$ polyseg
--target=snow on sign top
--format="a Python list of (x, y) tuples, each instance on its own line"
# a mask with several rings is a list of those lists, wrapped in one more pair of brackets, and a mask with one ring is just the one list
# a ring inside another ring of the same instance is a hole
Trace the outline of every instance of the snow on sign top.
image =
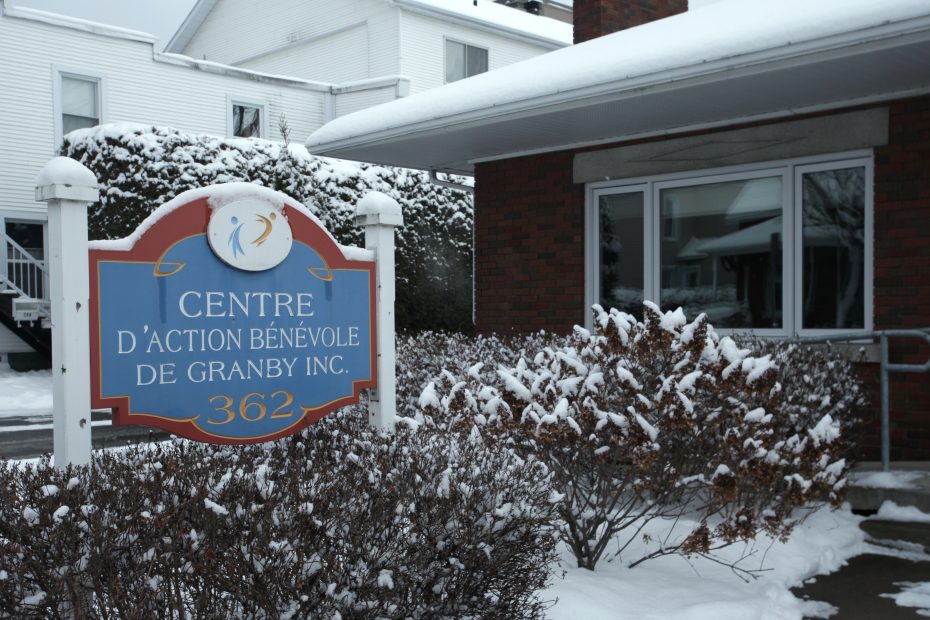
[(608, 84), (624, 83), (630, 87), (675, 80), (712, 71), (714, 67), (731, 68), (749, 62), (799, 54), (809, 47), (849, 44), (862, 38), (862, 30), (884, 28), (893, 31), (895, 24), (930, 16), (929, 0), (754, 0), (723, 0), (700, 8), (555, 51), (402, 99), (335, 119), (309, 136), (307, 148), (353, 140), (370, 134), (436, 122), (453, 117), (473, 118), (512, 106), (580, 99)]

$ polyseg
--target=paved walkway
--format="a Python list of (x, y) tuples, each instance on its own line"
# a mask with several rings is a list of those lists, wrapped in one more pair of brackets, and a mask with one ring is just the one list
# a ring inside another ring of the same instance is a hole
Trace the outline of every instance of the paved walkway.
[[(901, 548), (903, 543), (912, 553), (913, 560), (877, 553), (865, 554), (852, 558), (846, 566), (831, 575), (817, 577), (793, 591), (798, 597), (829, 603), (839, 610), (829, 620), (912, 620), (928, 617), (927, 607), (919, 614), (920, 608), (898, 606), (892, 598), (883, 595), (900, 593), (906, 584), (930, 582), (930, 560), (925, 560), (930, 552), (930, 523), (893, 521), (871, 517), (860, 525), (873, 543)], [(901, 506), (912, 506), (930, 514), (930, 476), (927, 463), (892, 463), (894, 474), (881, 474), (877, 463), (862, 463), (854, 469), (847, 495), (853, 509), (865, 514), (874, 513), (884, 501), (890, 500)]]
[(918, 608), (898, 606), (893, 599), (880, 596), (884, 594), (898, 594), (902, 589), (898, 583), (930, 582), (930, 562), (919, 562), (888, 556), (867, 554), (853, 557), (843, 569), (830, 575), (816, 577), (812, 582), (792, 591), (800, 598), (823, 601), (831, 604), (839, 610), (829, 620), (914, 620), (928, 616), (918, 614)]
[[(20, 417), (0, 417), (0, 459), (22, 459), (38, 457), (53, 450), (52, 429), (51, 416), (31, 415)], [(168, 434), (161, 431), (139, 426), (112, 427), (109, 422), (110, 414), (101, 412), (92, 414), (92, 447), (96, 449), (107, 448), (149, 441), (160, 441), (168, 438)]]

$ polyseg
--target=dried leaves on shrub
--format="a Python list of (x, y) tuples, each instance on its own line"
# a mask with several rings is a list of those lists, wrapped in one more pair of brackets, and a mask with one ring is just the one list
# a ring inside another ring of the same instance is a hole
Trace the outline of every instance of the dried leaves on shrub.
[(651, 521), (664, 520), (680, 527), (690, 522), (690, 531), (652, 540), (654, 549), (631, 563), (669, 553), (706, 554), (734, 542), (753, 539), (760, 531), (784, 539), (800, 517), (799, 508), (824, 499), (838, 500), (844, 481), (842, 422), (835, 408), (814, 403), (802, 414), (795, 408), (786, 409), (778, 368), (771, 355), (755, 355), (728, 337), (719, 337), (702, 316), (689, 323), (680, 311), (665, 313), (647, 302), (642, 322), (625, 313), (595, 307), (595, 334), (577, 327), (571, 346), (541, 348), (532, 358), (493, 370), (478, 364), (465, 373), (445, 373), (422, 392), (420, 403), (424, 417), (466, 430), (475, 425), (510, 442), (521, 454), (537, 456), (553, 469), (555, 490), (560, 494), (561, 537), (573, 550), (579, 565), (592, 570), (612, 542), (622, 553)]
[[(0, 617), (189, 618), (538, 618), (545, 605), (534, 594), (548, 581), (555, 540), (549, 527), (555, 517), (546, 468), (536, 460), (521, 458), (486, 441), (480, 434), (456, 435), (431, 431), (399, 432), (392, 438), (371, 433), (346, 414), (321, 422), (297, 438), (257, 447), (223, 448), (181, 442), (122, 453), (97, 455), (92, 470), (59, 471), (46, 465), (22, 469), (9, 465), (0, 468), (0, 611)], [(353, 412), (365, 424), (363, 411)]]

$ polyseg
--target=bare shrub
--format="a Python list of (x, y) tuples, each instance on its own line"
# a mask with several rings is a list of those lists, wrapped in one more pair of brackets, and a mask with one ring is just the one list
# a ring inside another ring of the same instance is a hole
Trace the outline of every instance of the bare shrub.
[(474, 426), (499, 434), (524, 454), (536, 454), (552, 468), (554, 489), (560, 494), (561, 538), (573, 550), (579, 566), (592, 569), (614, 541), (621, 554), (652, 520), (663, 519), (671, 524), (694, 523), (689, 531), (651, 540), (651, 550), (631, 563), (671, 553), (707, 555), (726, 545), (754, 538), (760, 531), (784, 539), (802, 516), (795, 509), (826, 497), (837, 502), (844, 481), (839, 422), (819, 407), (783, 423), (783, 392), (775, 362), (769, 355), (755, 356), (730, 338), (718, 336), (702, 316), (689, 324), (680, 310), (664, 314), (647, 302), (642, 322), (624, 313), (595, 306), (595, 334), (576, 327), (572, 346), (543, 348), (530, 360), (490, 372), (479, 363), (460, 376), (448, 372), (426, 387), (419, 400), (424, 415), (448, 420), (450, 425), (466, 430)]
[(461, 435), (424, 430), (383, 436), (364, 429), (365, 416), (358, 412), (330, 417), (296, 438), (262, 446), (226, 448), (179, 441), (142, 450), (97, 455), (90, 469), (20, 468), (7, 463), (0, 471), (0, 617), (191, 618), (538, 618), (546, 605), (534, 594), (548, 582), (555, 541), (550, 525), (555, 516), (546, 467), (532, 458), (521, 458), (474, 433)]

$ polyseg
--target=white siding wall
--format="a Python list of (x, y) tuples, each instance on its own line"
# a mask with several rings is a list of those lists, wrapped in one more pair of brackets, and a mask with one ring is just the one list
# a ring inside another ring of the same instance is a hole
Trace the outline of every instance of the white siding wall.
[(489, 71), (551, 51), (547, 48), (467, 26), (450, 23), (431, 17), (408, 11), (402, 11), (401, 26), (401, 74), (411, 78), (411, 94), (439, 86), (445, 83), (445, 38), (489, 49)]
[(397, 90), (396, 86), (383, 87), (385, 88), (358, 91), (338, 94), (336, 98), (336, 115), (341, 116), (370, 107), (391, 101), (395, 99)]
[(0, 211), (9, 214), (19, 212), (44, 213), (44, 205), (34, 202), (34, 177), (55, 151), (53, 103), (53, 73), (56, 66), (103, 75), (103, 122), (127, 121), (174, 127), (186, 131), (225, 136), (227, 131), (227, 96), (266, 102), (271, 138), (278, 138), (277, 121), (281, 113), (286, 115), (293, 135), (298, 140), (323, 124), (323, 93), (277, 83), (211, 73), (154, 60), (151, 43), (113, 38), (9, 16), (0, 17), (0, 100), (0, 107), (4, 112), (0, 120)]
[[(187, 55), (258, 70), (322, 81), (339, 82), (398, 74), (398, 9), (383, 0), (222, 0), (216, 4), (183, 52)], [(348, 29), (350, 36), (343, 36)]]
[(0, 355), (10, 353), (30, 352), (34, 350), (20, 339), (3, 325), (0, 325)]
[[(361, 23), (331, 35), (303, 43), (299, 43), (250, 61), (236, 65), (246, 68), (274, 74), (289, 75), (302, 78), (330, 82), (340, 82), (362, 80), (370, 77), (369, 47), (370, 43), (369, 30), (366, 23)], [(332, 58), (336, 62), (328, 62)]]

